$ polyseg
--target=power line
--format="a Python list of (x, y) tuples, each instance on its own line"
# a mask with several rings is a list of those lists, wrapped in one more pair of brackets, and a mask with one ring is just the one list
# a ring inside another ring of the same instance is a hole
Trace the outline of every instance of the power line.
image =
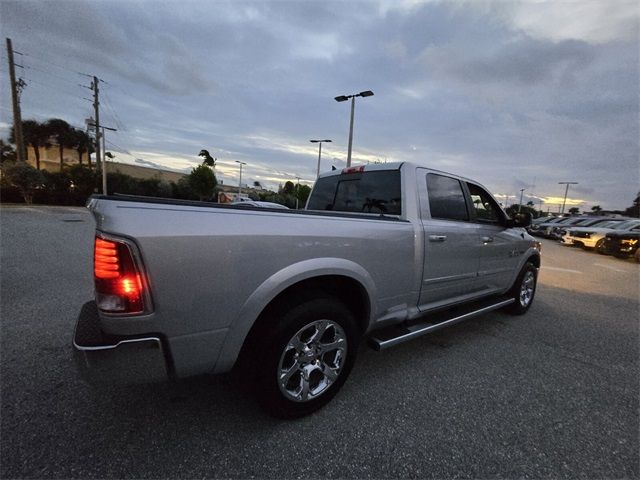
[(74, 86), (78, 86), (78, 82), (47, 71), (39, 68), (27, 65), (26, 64), (25, 69), (30, 70), (37, 71), (49, 76), (57, 79), (74, 85)]
[(105, 102), (113, 117), (113, 119), (120, 130), (126, 130), (125, 126), (124, 125), (121, 121), (115, 110), (112, 106), (106, 91), (103, 90), (103, 91)]
[(49, 64), (55, 67), (68, 72), (83, 76), (91, 77), (91, 75), (90, 75), (70, 69), (66, 67), (64, 67), (41, 57), (28, 53), (23, 53), (22, 55), (36, 59), (39, 61)]
[(49, 89), (54, 89), (59, 93), (63, 93), (67, 95), (75, 98), (79, 100), (84, 101), (85, 99), (68, 90), (64, 89), (52, 84), (46, 84), (38, 81), (31, 78), (27, 78), (27, 85), (31, 84), (35, 84)]

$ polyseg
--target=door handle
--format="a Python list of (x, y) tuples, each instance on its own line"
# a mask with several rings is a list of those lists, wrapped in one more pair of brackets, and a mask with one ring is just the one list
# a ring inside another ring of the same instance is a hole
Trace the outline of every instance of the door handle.
[(486, 243), (490, 243), (494, 241), (493, 237), (487, 236), (485, 236), (481, 238), (482, 242), (486, 244)]
[(430, 242), (443, 242), (446, 240), (447, 236), (445, 235), (429, 235), (429, 237), (428, 237)]

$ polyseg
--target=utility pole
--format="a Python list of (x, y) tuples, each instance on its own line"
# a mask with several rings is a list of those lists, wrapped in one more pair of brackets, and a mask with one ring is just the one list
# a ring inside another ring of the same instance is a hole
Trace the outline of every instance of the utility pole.
[[(96, 169), (99, 171), (101, 167), (101, 158), (100, 135), (99, 108), (99, 85), (98, 87), (99, 79), (95, 76), (93, 76), (93, 80), (91, 84), (91, 89), (93, 92), (93, 102), (95, 117), (95, 142), (96, 164)], [(105, 190), (105, 195), (106, 193), (106, 187)]]
[(301, 177), (296, 177), (297, 181), (296, 188), (296, 211), (299, 207), (299, 181)]
[(24, 82), (22, 80), (16, 81), (14, 57), (13, 56), (14, 52), (12, 48), (12, 43), (10, 38), (6, 38), (11, 88), (13, 112), (14, 134), (14, 139), (16, 143), (17, 159), (20, 163), (26, 161), (26, 157), (25, 153), (20, 106), (19, 89), (24, 86)]

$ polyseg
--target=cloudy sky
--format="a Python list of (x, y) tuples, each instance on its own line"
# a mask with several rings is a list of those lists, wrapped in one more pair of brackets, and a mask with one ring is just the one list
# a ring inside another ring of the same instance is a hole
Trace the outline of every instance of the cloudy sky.
[[(345, 167), (350, 104), (334, 102), (334, 96), (372, 89), (376, 95), (356, 101), (353, 163), (405, 160), (474, 178), (487, 186), (501, 201), (525, 188), (525, 198), (556, 210), (564, 190), (559, 181), (579, 181), (569, 192), (569, 204), (588, 209), (597, 203), (607, 209), (628, 207), (639, 188), (639, 7), (636, 0), (527, 2), (455, 1), (436, 2), (398, 1), (291, 2), (19, 1), (0, 0), (1, 36), (12, 38), (21, 76), (28, 83), (22, 95), (23, 118), (46, 119), (58, 116), (79, 127), (92, 112), (87, 78), (80, 73), (101, 77), (102, 122), (120, 130), (108, 136), (109, 148), (121, 162), (156, 165), (166, 169), (188, 170), (198, 162), (197, 152), (204, 147), (219, 159), (218, 174), (227, 183), (237, 183), (237, 159), (247, 163), (242, 178), (273, 186), (297, 175), (310, 185), (315, 177), (317, 149), (308, 139), (333, 139), (323, 147), (323, 170)], [(0, 135), (6, 137), (11, 118), (6, 54), (1, 54)]]

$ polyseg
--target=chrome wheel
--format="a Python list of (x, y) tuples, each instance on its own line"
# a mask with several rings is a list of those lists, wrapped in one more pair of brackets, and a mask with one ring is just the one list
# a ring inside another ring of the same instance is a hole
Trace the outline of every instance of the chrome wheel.
[(519, 297), (520, 303), (523, 307), (527, 307), (533, 298), (535, 285), (535, 276), (533, 271), (527, 270), (522, 280)]
[(347, 353), (347, 337), (342, 327), (334, 321), (328, 320), (318, 320), (307, 325), (301, 329), (289, 340), (281, 354), (277, 372), (279, 389), (288, 399), (298, 402), (307, 402), (323, 394), (337, 380), (343, 367)]

